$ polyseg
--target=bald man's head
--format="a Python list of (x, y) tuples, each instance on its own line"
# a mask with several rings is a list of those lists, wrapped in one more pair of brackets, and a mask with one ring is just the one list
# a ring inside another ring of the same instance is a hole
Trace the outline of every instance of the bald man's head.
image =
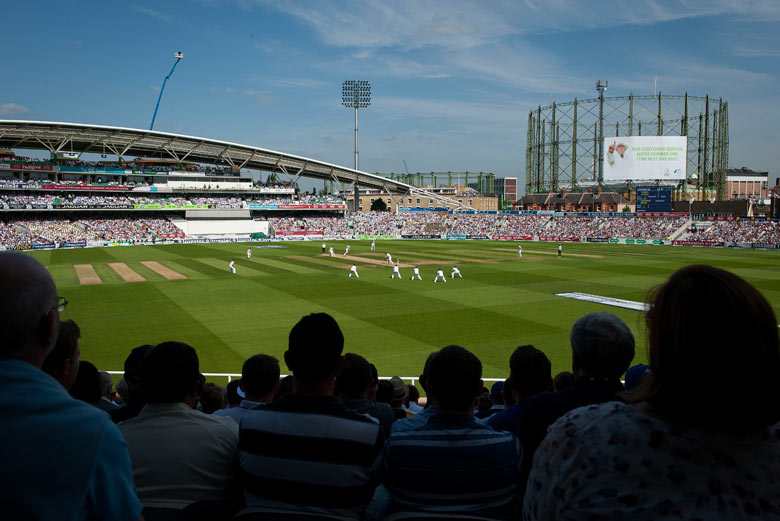
[(57, 310), (57, 293), (55, 284), (50, 274), (41, 263), (29, 256), (16, 253), (0, 252), (0, 356), (20, 358), (39, 367), (56, 340), (59, 322), (59, 314)]

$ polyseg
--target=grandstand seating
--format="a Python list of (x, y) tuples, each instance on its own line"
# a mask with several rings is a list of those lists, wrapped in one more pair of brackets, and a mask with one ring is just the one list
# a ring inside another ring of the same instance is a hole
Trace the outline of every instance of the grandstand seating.
[[(686, 217), (617, 217), (473, 214), (449, 214), (445, 212), (405, 212), (398, 214), (375, 212), (359, 212), (347, 216), (317, 217), (268, 217), (270, 235), (317, 235), (349, 238), (363, 235), (418, 236), (495, 237), (528, 240), (602, 240), (622, 238), (653, 240), (669, 240), (672, 235), (681, 234), (687, 221)], [(257, 220), (247, 220), (243, 226), (224, 226), (218, 223), (193, 225), (190, 221), (178, 219), (179, 226), (159, 214), (153, 217), (96, 217), (84, 218), (77, 214), (45, 218), (39, 211), (34, 217), (22, 218), (10, 213), (0, 225), (0, 245), (11, 249), (26, 245), (86, 241), (148, 241), (186, 232), (195, 235), (224, 233), (246, 235), (258, 230)], [(718, 221), (709, 226), (681, 236), (687, 240), (732, 244), (758, 243), (780, 244), (780, 224), (775, 221), (741, 221)], [(200, 207), (235, 208), (236, 198), (212, 198), (194, 199)], [(194, 200), (173, 197), (164, 199), (171, 204), (183, 205)], [(97, 196), (90, 196), (89, 200), (94, 201)], [(113, 202), (120, 199), (109, 197)], [(266, 232), (264, 224), (261, 231)]]

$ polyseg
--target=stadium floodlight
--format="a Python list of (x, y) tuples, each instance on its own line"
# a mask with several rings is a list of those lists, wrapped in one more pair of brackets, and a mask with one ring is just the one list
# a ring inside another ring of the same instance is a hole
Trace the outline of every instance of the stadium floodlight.
[(177, 50), (174, 54), (175, 61), (169, 73), (164, 79), (158, 98), (149, 130), (153, 130), (153, 126), (156, 118), (156, 116), (163, 93), (166, 84), (168, 80), (172, 75), (177, 64), (181, 61), (183, 57), (183, 53)]
[(603, 143), (604, 139), (603, 130), (603, 115), (604, 93), (607, 89), (608, 85), (608, 81), (605, 81), (597, 80), (596, 89), (599, 93), (599, 130), (598, 153), (598, 186), (601, 187), (603, 183)]
[(346, 107), (355, 109), (355, 145), (354, 152), (355, 156), (354, 167), (357, 171), (359, 167), (358, 136), (358, 109), (370, 107), (371, 101), (371, 89), (369, 81), (357, 80), (350, 80), (344, 82), (342, 86), (342, 104)]

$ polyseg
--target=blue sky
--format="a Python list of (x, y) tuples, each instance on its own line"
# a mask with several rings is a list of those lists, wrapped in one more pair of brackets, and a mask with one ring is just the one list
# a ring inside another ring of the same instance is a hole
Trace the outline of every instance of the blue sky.
[(235, 141), (352, 167), (354, 112), (340, 105), (343, 80), (369, 80), (372, 86), (372, 107), (360, 111), (360, 168), (372, 172), (403, 172), (405, 159), (410, 171), (480, 171), (523, 178), (528, 111), (540, 104), (595, 97), (595, 80), (610, 80), (607, 95), (653, 94), (653, 77), (664, 94), (709, 95), (729, 101), (730, 131), (730, 164), (780, 174), (780, 0), (576, 1), (567, 0), (523, 1), (320, 0), (66, 1), (43, 2), (28, 0), (4, 5), (0, 42), (5, 50), (0, 94), (0, 118), (80, 122), (148, 129), (162, 80), (173, 64), (173, 51), (181, 50), (185, 55), (166, 88), (154, 129)]

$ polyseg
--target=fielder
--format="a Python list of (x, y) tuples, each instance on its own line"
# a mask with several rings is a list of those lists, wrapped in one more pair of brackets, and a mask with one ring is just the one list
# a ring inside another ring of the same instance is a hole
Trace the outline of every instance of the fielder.
[(462, 276), (459, 270), (456, 266), (453, 266), (451, 272), (451, 278), (453, 278), (453, 280), (456, 275), (459, 276), (462, 280)]
[(251, 260), (252, 254), (251, 248), (248, 248), (247, 251), (247, 258)]
[(229, 268), (230, 272), (234, 274), (236, 273), (235, 264), (235, 260), (233, 259), (232, 258), (229, 264)]
[(435, 283), (441, 278), (445, 283), (447, 282), (446, 277), (444, 274), (442, 269), (440, 267), (437, 271), (437, 273), (434, 282)]
[(351, 247), (350, 245), (346, 245), (344, 254), (342, 255), (347, 256), (349, 252)]
[(370, 249), (371, 251), (375, 251), (376, 247), (376, 240), (374, 239), (373, 238), (371, 244)]
[(334, 252), (332, 245), (329, 249), (329, 255), (330, 257), (334, 257), (334, 255), (335, 257)]
[(386, 253), (386, 261), (388, 264), (392, 264), (392, 257), (390, 253), (388, 253), (390, 252)]
[(419, 268), (415, 266), (413, 270), (413, 274), (410, 280), (414, 280), (416, 276), (418, 280), (422, 280), (419, 272)]
[(354, 273), (355, 278), (356, 277), (359, 278), (359, 277), (356, 265), (353, 264), (350, 269), (349, 277), (347, 278), (351, 278)]
[(393, 268), (393, 273), (392, 273), (390, 278), (393, 279), (397, 275), (400, 281), (401, 277), (401, 276), (398, 264), (395, 264)]
[(520, 258), (522, 257), (522, 245), (518, 244), (517, 256)]

